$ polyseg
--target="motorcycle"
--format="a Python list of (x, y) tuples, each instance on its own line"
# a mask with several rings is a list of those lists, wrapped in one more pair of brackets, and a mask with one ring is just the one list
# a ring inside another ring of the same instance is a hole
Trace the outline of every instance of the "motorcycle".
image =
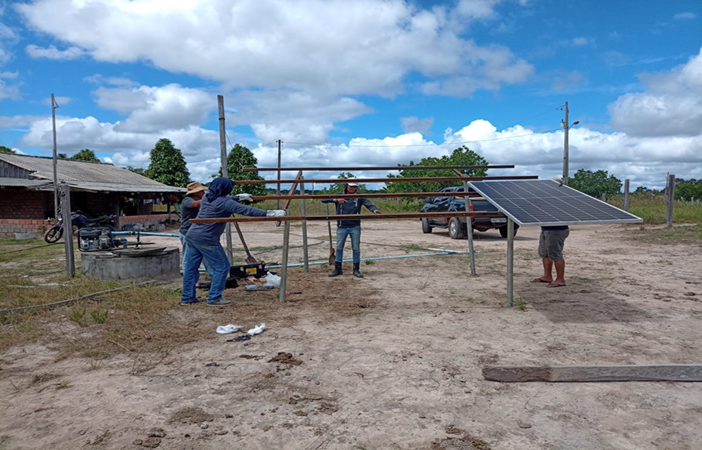
[[(89, 227), (108, 228), (112, 231), (117, 230), (117, 216), (115, 215), (103, 216), (91, 219), (83, 215), (81, 211), (76, 211), (71, 214), (71, 220), (73, 233), (76, 234), (78, 230)], [(56, 223), (45, 232), (44, 237), (45, 242), (52, 244), (58, 242), (61, 238), (63, 234), (63, 217), (60, 213), (56, 222)]]

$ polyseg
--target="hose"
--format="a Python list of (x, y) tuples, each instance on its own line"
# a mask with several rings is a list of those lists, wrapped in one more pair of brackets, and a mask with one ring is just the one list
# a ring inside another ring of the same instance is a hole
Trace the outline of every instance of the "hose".
[(0, 316), (8, 314), (24, 312), (53, 307), (64, 306), (83, 300), (110, 293), (156, 283), (156, 280), (150, 280), (141, 283), (130, 285), (89, 294), (72, 299), (55, 302), (47, 304), (35, 305), (10, 309), (0, 310)]

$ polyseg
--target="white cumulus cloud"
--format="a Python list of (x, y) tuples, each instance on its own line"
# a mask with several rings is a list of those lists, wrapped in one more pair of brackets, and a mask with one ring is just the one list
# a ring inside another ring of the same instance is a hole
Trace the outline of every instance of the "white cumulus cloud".
[(401, 124), (403, 129), (406, 133), (418, 132), (426, 135), (430, 135), (429, 130), (432, 126), (434, 122), (434, 118), (432, 117), (421, 119), (411, 116), (413, 117), (404, 117), (400, 119)]
[(61, 51), (52, 45), (48, 47), (44, 48), (29, 44), (26, 48), (27, 54), (34, 58), (45, 58), (55, 60), (73, 60), (79, 58), (85, 54), (85, 51), (80, 48), (73, 46)]
[(646, 92), (625, 94), (609, 106), (612, 122), (616, 129), (632, 136), (692, 136), (702, 134), (702, 49), (699, 54), (693, 57), (685, 64), (667, 73), (644, 73), (639, 76), (646, 88)]
[(156, 67), (169, 71), (194, 75), (227, 83), (231, 87), (251, 87), (313, 91), (327, 95), (392, 94), (402, 92), (406, 76), (415, 71), (430, 77), (440, 77), (446, 86), (439, 90), (469, 94), (476, 89), (496, 89), (502, 84), (523, 81), (534, 69), (504, 48), (481, 47), (461, 36), (462, 29), (455, 24), (490, 17), (496, 0), (461, 1), (452, 9), (437, 8), (427, 11), (400, 0), (302, 0), (294, 2), (282, 2), (275, 0), (202, 0), (186, 2), (93, 0), (88, 2), (67, 0), (36, 0), (15, 6), (32, 27), (85, 52), (98, 61), (121, 62), (147, 61)]
[(176, 84), (170, 84), (160, 87), (143, 86), (128, 88), (109, 88), (101, 87), (93, 92), (96, 102), (100, 107), (128, 115), (126, 120), (115, 126), (118, 131), (147, 133), (162, 130), (183, 128), (192, 125), (199, 125), (206, 122), (208, 114), (217, 108), (216, 95), (198, 89), (186, 88)]

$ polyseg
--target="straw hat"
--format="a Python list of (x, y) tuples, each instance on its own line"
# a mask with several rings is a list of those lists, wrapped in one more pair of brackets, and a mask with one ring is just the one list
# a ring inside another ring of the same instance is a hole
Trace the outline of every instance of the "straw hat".
[(202, 191), (207, 191), (208, 189), (207, 187), (203, 185), (199, 182), (190, 182), (186, 187), (187, 189), (186, 196), (189, 195)]

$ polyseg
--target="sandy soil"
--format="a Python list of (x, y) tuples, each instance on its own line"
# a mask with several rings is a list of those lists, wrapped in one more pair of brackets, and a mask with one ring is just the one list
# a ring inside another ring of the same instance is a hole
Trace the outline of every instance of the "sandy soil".
[[(506, 241), (495, 231), (476, 234), (477, 277), (470, 277), (467, 254), (378, 260), (362, 267), (365, 279), (353, 279), (348, 263), (343, 277), (327, 278), (328, 264), (289, 270), (288, 291), (302, 291), (280, 305), (276, 292), (245, 292), (242, 288), (225, 291), (234, 304), (227, 308), (174, 307), (174, 317), (190, 316), (198, 330), (211, 330), (207, 337), (137, 369), (134, 354), (107, 359), (95, 370), (85, 358), (58, 359), (55, 347), (31, 345), (0, 354), (0, 449), (141, 449), (535, 449), (702, 449), (702, 383), (539, 383), (505, 384), (483, 380), (481, 369), (487, 365), (574, 365), (702, 363), (702, 261), (699, 244), (664, 244), (633, 239), (639, 226), (574, 226), (566, 245), (568, 287), (553, 289), (528, 281), (542, 272), (536, 251), (539, 228), (521, 228), (515, 241), (515, 301), (526, 309), (506, 308)], [(364, 222), (362, 253), (365, 257), (432, 253), (425, 247), (467, 250), (468, 242), (451, 240), (445, 231), (422, 235), (419, 222), (368, 222)], [(282, 245), (282, 227), (245, 225), (244, 231), (251, 248)], [(325, 262), (329, 254), (326, 223), (309, 224), (310, 258)], [(265, 321), (267, 330), (247, 341), (226, 342), (239, 335), (216, 335), (215, 326), (233, 323), (248, 329)], [(290, 262), (301, 262), (301, 228), (294, 226)], [(257, 258), (271, 264), (281, 261), (281, 252), (253, 250)], [(158, 245), (163, 238), (148, 238)], [(67, 388), (56, 389), (58, 380)]]

